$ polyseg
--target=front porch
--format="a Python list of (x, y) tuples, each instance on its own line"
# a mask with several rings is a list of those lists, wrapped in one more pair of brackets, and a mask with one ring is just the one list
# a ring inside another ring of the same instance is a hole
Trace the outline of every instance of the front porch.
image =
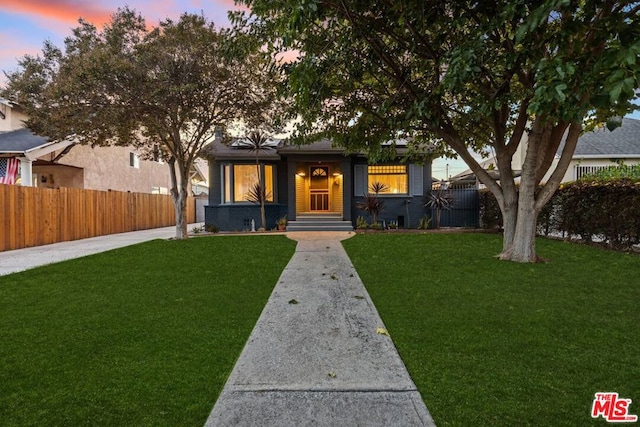
[(291, 223), (299, 220), (305, 224), (311, 221), (322, 222), (326, 220), (336, 220), (351, 223), (351, 163), (343, 157), (338, 162), (336, 158), (327, 158), (323, 160), (306, 161), (301, 159), (296, 161), (290, 161), (288, 166), (290, 187), (288, 202), (288, 217)]

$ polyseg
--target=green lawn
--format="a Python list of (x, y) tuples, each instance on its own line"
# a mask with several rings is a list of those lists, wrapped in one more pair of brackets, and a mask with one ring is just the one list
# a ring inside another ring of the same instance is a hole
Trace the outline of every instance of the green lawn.
[(591, 420), (590, 411), (595, 391), (618, 392), (620, 397), (633, 399), (630, 413), (640, 415), (640, 257), (555, 241), (538, 240), (538, 249), (541, 256), (551, 260), (547, 264), (528, 265), (499, 261), (493, 257), (501, 250), (501, 236), (488, 234), (369, 234), (356, 236), (343, 243), (378, 309), (398, 349), (438, 426), (524, 426), (606, 425), (603, 419)]
[(280, 236), (192, 238), (187, 241), (155, 241), (11, 275), (0, 277), (0, 425), (138, 425), (197, 426), (203, 425), (268, 297), (295, 249), (295, 242)]

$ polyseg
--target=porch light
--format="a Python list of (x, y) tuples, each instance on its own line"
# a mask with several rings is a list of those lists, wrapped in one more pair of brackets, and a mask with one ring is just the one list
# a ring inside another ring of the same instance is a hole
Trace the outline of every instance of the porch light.
[(297, 172), (296, 175), (300, 177), (304, 177), (307, 175), (304, 172), (300, 171), (301, 172)]

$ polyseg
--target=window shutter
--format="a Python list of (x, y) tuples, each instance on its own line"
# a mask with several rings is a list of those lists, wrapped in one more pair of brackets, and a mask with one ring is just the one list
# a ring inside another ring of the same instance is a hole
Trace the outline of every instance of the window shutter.
[(415, 164), (411, 164), (409, 169), (410, 189), (410, 195), (417, 195), (422, 196), (424, 192), (423, 183), (423, 166)]
[(367, 165), (354, 165), (354, 197), (362, 197), (362, 195), (366, 193), (367, 187)]

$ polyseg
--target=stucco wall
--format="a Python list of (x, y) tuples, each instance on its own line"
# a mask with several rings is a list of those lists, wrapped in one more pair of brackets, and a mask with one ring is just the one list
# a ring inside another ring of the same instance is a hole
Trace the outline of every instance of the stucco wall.
[(84, 169), (61, 165), (51, 164), (53, 165), (33, 165), (32, 168), (33, 173), (36, 177), (33, 183), (34, 186), (44, 188), (53, 188), (51, 189), (62, 187), (84, 189)]
[(23, 121), (27, 119), (27, 116), (20, 111), (19, 109), (10, 107), (5, 105), (0, 105), (0, 107), (5, 115), (5, 119), (0, 119), (0, 132), (6, 132), (23, 128), (24, 126)]
[[(153, 192), (154, 187), (167, 190), (171, 187), (168, 166), (154, 161), (140, 160), (138, 168), (130, 166), (129, 154), (133, 149), (126, 147), (98, 147), (94, 148), (79, 145), (74, 147), (57, 162), (58, 164), (78, 167), (83, 169), (83, 189), (126, 191), (148, 193)], [(45, 156), (42, 160), (51, 161), (59, 152)]]

